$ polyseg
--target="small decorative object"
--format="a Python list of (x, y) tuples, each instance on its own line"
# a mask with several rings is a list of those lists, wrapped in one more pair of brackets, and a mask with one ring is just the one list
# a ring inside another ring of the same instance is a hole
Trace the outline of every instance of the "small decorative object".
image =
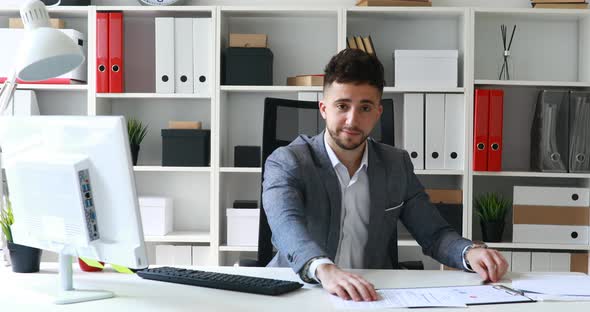
[(14, 222), (14, 217), (12, 207), (10, 202), (7, 198), (5, 208), (0, 211), (0, 224), (3, 233), (6, 239), (10, 257), (13, 272), (20, 273), (30, 273), (39, 272), (42, 251), (40, 249), (17, 244), (14, 243), (12, 234), (11, 227)]
[(498, 80), (511, 80), (511, 74), (515, 74), (514, 73), (513, 63), (510, 58), (510, 49), (514, 36), (517, 25), (514, 25), (510, 37), (509, 42), (508, 39), (507, 26), (503, 24), (501, 26), (501, 34), (503, 46), (502, 64)]
[(475, 199), (475, 208), (480, 218), (480, 222), (482, 230), (483, 238), (484, 242), (500, 242), (501, 240), (505, 224), (505, 218), (508, 210), (509, 204), (508, 200), (504, 199), (499, 193), (485, 193)]
[(184, 3), (184, 0), (138, 0), (142, 5), (155, 6), (160, 6), (175, 5), (182, 4), (183, 1)]
[(147, 133), (147, 125), (144, 125), (142, 122), (132, 118), (127, 120), (127, 127), (129, 139), (130, 146), (132, 155), (133, 165), (137, 165), (139, 149), (140, 149), (140, 145), (142, 141)]

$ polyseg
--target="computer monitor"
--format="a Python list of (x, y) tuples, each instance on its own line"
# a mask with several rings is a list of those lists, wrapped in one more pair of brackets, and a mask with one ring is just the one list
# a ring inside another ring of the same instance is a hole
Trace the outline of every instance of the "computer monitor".
[(112, 116), (89, 117), (65, 116), (31, 116), (27, 117), (0, 117), (0, 147), (2, 151), (2, 166), (5, 170), (14, 214), (13, 234), (15, 243), (56, 252), (60, 255), (60, 275), (62, 291), (56, 299), (56, 303), (69, 303), (108, 298), (114, 295), (108, 292), (75, 291), (72, 286), (72, 257), (84, 257), (136, 269), (146, 268), (148, 264), (136, 192), (125, 118)]

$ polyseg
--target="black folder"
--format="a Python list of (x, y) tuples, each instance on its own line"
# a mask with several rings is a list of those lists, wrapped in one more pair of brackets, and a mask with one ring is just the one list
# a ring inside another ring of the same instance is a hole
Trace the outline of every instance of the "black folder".
[(590, 172), (590, 92), (582, 91), (572, 91), (570, 94), (570, 114), (569, 123), (570, 127), (569, 148), (569, 172)]
[(532, 170), (552, 172), (568, 172), (569, 148), (569, 91), (542, 90), (539, 95), (535, 110), (531, 133), (531, 145), (530, 164)]

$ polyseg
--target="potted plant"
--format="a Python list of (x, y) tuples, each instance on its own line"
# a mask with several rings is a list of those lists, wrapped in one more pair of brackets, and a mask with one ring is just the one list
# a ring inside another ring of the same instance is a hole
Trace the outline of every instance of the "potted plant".
[(145, 125), (140, 121), (130, 117), (127, 121), (127, 127), (130, 145), (132, 155), (133, 165), (137, 165), (139, 149), (140, 149), (140, 145), (144, 138), (147, 133), (147, 125)]
[(501, 241), (505, 223), (505, 219), (509, 205), (509, 201), (505, 199), (498, 193), (490, 192), (492, 193), (484, 193), (475, 199), (475, 208), (480, 218), (480, 222), (482, 230), (483, 238), (484, 242), (499, 242)]
[(11, 227), (14, 222), (14, 217), (10, 200), (6, 200), (6, 208), (0, 210), (0, 225), (7, 242), (7, 246), (8, 248), (13, 272), (22, 273), (30, 273), (39, 272), (42, 251), (40, 249), (17, 244), (14, 243), (12, 234)]

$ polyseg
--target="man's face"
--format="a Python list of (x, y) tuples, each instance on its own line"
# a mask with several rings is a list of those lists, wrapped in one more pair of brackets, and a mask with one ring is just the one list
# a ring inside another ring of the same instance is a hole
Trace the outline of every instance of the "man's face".
[(323, 100), (319, 104), (321, 115), (325, 119), (328, 132), (333, 141), (341, 148), (347, 150), (353, 150), (362, 145), (378, 121), (382, 113), (383, 109), (380, 103), (381, 95), (378, 89), (368, 84), (361, 84), (357, 85), (350, 83), (342, 83), (334, 82), (324, 90)]

